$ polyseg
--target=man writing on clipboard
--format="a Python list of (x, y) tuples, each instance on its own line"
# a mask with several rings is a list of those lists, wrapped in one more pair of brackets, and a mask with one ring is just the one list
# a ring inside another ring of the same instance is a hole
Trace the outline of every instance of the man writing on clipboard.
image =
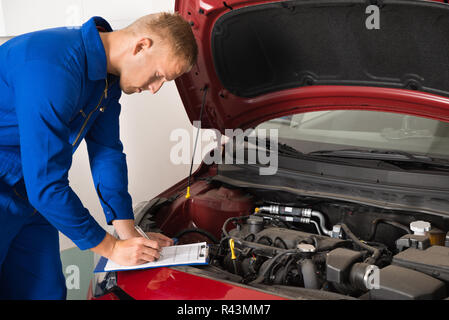
[[(40, 31), (16, 37), (0, 46), (0, 293), (0, 299), (65, 299), (66, 289), (59, 253), (58, 230), (65, 234), (82, 250), (89, 249), (121, 265), (135, 265), (158, 259), (161, 247), (174, 244), (171, 239), (161, 234), (151, 233), (148, 241), (135, 230), (131, 198), (127, 189), (127, 168), (119, 133), (120, 96), (122, 91), (126, 94), (139, 93), (145, 90), (156, 93), (165, 82), (173, 80), (190, 70), (196, 59), (197, 47), (190, 25), (177, 14), (162, 13), (143, 17), (127, 28), (113, 32), (108, 22), (99, 17), (92, 18), (79, 29), (59, 28)], [(86, 141), (94, 184), (108, 223), (113, 225), (120, 239), (114, 237), (101, 228), (69, 186), (68, 176), (73, 154), (83, 139)]]

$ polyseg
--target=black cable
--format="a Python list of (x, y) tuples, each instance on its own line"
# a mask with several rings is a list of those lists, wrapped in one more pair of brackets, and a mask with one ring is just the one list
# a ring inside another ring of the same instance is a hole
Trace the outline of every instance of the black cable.
[(219, 240), (217, 238), (207, 231), (203, 229), (195, 228), (191, 228), (193, 229), (185, 229), (180, 232), (173, 237), (178, 239), (184, 235), (190, 233), (198, 233), (207, 237), (211, 240), (212, 240), (214, 244), (218, 244), (219, 242)]
[[(225, 237), (223, 238), (225, 239), (230, 237), (226, 229), (229, 222), (238, 220), (242, 219), (246, 219), (250, 217), (250, 215), (246, 216), (241, 216), (228, 218), (224, 223), (222, 227), (222, 232)], [(223, 241), (223, 240), (224, 239), (220, 240)]]
[(311, 239), (315, 248), (315, 252), (319, 252), (330, 251), (337, 248), (342, 247), (344, 247), (352, 243), (352, 241), (348, 240), (341, 240), (340, 242), (325, 246), (319, 246), (319, 242), (320, 240), (315, 236), (313, 235), (306, 239)]
[(299, 254), (299, 251), (296, 249), (291, 249), (280, 253), (273, 257), (267, 265), (262, 273), (254, 280), (249, 283), (250, 284), (254, 284), (261, 283), (265, 280), (266, 276), (270, 271), (272, 267), (277, 260), (284, 255), (297, 254)]
[(368, 245), (364, 243), (355, 236), (346, 224), (340, 224), (341, 227), (345, 233), (350, 239), (354, 241), (356, 245), (372, 253), (372, 256), (366, 259), (365, 263), (371, 264), (375, 264), (375, 263), (380, 256), (381, 253), (380, 250), (374, 247)]
[(368, 238), (368, 242), (369, 241), (373, 240), (376, 234), (377, 228), (379, 223), (384, 223), (395, 227), (404, 231), (408, 234), (411, 234), (411, 230), (406, 226), (397, 222), (391, 220), (381, 219), (383, 218), (378, 218), (374, 220), (373, 219), (372, 223), (370, 235)]

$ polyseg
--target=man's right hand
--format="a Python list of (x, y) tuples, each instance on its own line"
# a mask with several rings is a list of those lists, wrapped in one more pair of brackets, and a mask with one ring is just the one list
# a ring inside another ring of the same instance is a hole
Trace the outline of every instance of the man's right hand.
[(142, 237), (137, 237), (124, 240), (118, 240), (107, 232), (104, 240), (96, 247), (91, 249), (92, 251), (105, 257), (118, 264), (125, 266), (137, 265), (157, 260), (160, 256), (159, 252), (161, 249), (157, 241), (146, 239)]

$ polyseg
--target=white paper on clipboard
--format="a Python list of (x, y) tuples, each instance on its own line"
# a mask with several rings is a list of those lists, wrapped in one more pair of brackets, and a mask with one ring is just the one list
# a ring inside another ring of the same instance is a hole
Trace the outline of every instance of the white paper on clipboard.
[(198, 243), (183, 245), (178, 245), (166, 247), (163, 247), (160, 253), (161, 257), (157, 261), (133, 266), (122, 266), (103, 257), (102, 256), (94, 271), (95, 273), (102, 272), (136, 270), (160, 267), (186, 265), (195, 265), (208, 264), (208, 246), (206, 242)]

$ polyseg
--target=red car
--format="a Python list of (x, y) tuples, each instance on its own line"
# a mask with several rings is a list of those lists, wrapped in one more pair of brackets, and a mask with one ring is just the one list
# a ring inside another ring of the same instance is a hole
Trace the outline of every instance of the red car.
[[(349, 299), (382, 300), (395, 299), (448, 299), (449, 276), (449, 5), (434, 1), (379, 1), (372, 5), (360, 0), (272, 1), (214, 0), (177, 0), (175, 10), (191, 23), (199, 45), (199, 59), (194, 69), (175, 81), (191, 122), (201, 120), (201, 128), (215, 129), (222, 134), (229, 130), (243, 129), (223, 146), (212, 151), (207, 158), (223, 161), (204, 161), (195, 173), (153, 199), (139, 205), (135, 212), (136, 222), (146, 231), (160, 232), (179, 239), (179, 244), (206, 241), (209, 245), (209, 265), (187, 266), (107, 273), (92, 283), (89, 298), (96, 299), (258, 300), (283, 299)], [(257, 160), (250, 161), (251, 151), (257, 151)], [(191, 197), (185, 197), (189, 185)]]

